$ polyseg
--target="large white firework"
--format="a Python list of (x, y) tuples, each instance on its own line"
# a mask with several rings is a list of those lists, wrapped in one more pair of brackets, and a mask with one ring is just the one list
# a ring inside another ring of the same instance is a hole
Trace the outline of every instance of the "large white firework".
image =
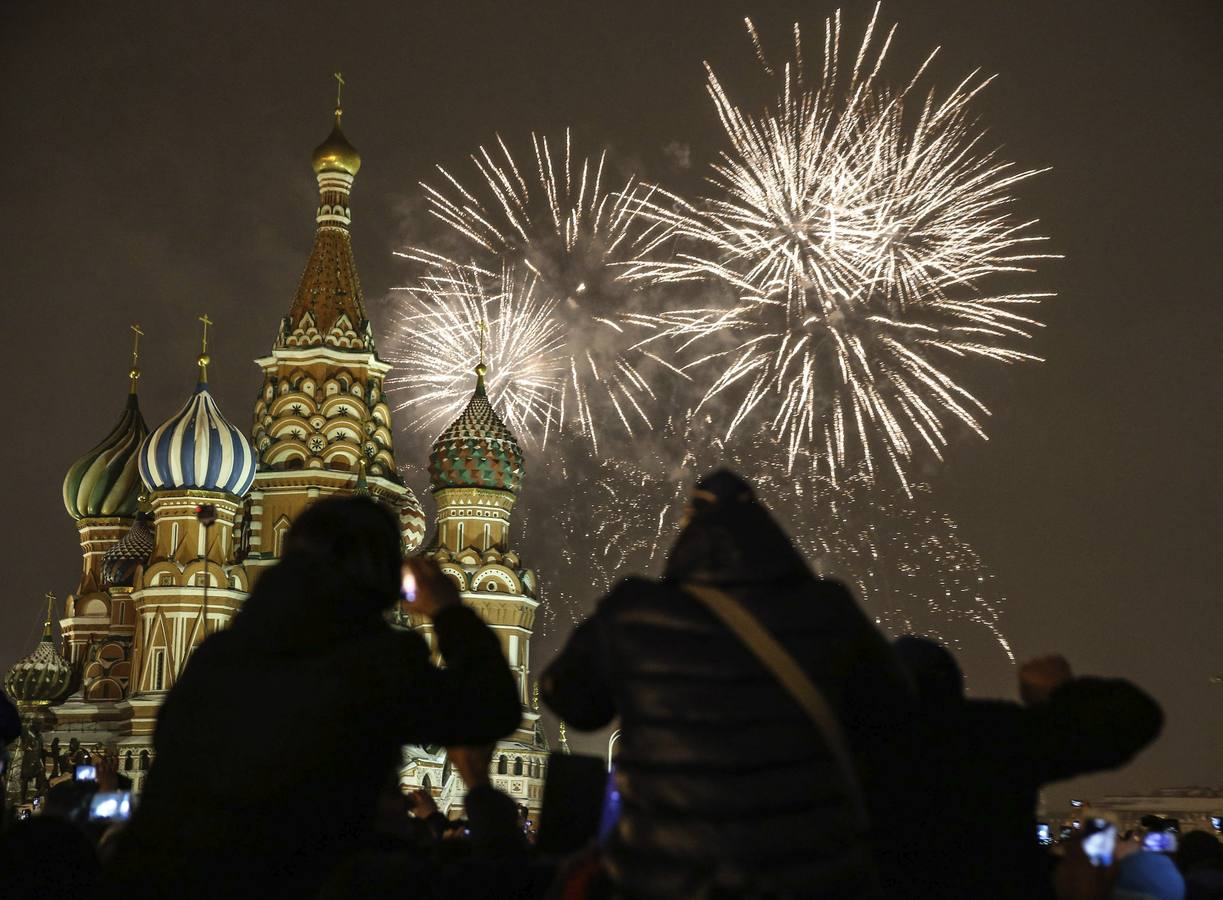
[(521, 167), (500, 136), (492, 150), (482, 147), (471, 157), (477, 177), (470, 188), (440, 165), (441, 186), (423, 184), (430, 213), (445, 225), (451, 240), (448, 249), (418, 247), (401, 254), (431, 269), (451, 270), (462, 265), (487, 276), (508, 265), (534, 275), (537, 299), (546, 305), (562, 332), (559, 347), (567, 369), (554, 395), (536, 397), (545, 407), (534, 414), (558, 426), (572, 426), (598, 449), (600, 432), (609, 425), (629, 434), (652, 427), (654, 392), (646, 365), (679, 371), (651, 346), (640, 346), (641, 301), (628, 273), (617, 264), (636, 258), (660, 227), (639, 215), (652, 193), (633, 176), (613, 180), (605, 150), (594, 157), (578, 157), (567, 130), (560, 145), (532, 133), (530, 164)]
[[(730, 435), (751, 420), (786, 444), (791, 461), (814, 448), (833, 478), (861, 463), (872, 473), (881, 454), (905, 483), (908, 466), (922, 446), (941, 457), (950, 423), (956, 420), (982, 436), (985, 405), (961, 381), (956, 365), (975, 358), (1007, 363), (1038, 358), (1022, 347), (1038, 324), (1029, 310), (1048, 294), (994, 290), (1004, 273), (1028, 272), (1038, 258), (1033, 222), (1014, 218), (1010, 190), (1040, 170), (1020, 170), (983, 146), (984, 135), (969, 113), (972, 100), (990, 81), (972, 74), (939, 100), (933, 90), (919, 97), (916, 89), (934, 53), (900, 89), (889, 89), (880, 74), (896, 27), (876, 41), (877, 8), (859, 48), (847, 66), (842, 58), (840, 13), (825, 23), (822, 68), (813, 84), (807, 84), (798, 25), (794, 29), (794, 58), (777, 73), (764, 68), (781, 82), (776, 103), (760, 116), (743, 111), (708, 65), (708, 90), (729, 143), (708, 178), (714, 191), (694, 203), (661, 191), (647, 205), (647, 214), (664, 227), (639, 261), (626, 267), (631, 277), (666, 283), (696, 281), (723, 286), (729, 302), (658, 313), (650, 342), (682, 344), (698, 353), (689, 370), (709, 372), (698, 410), (720, 397), (734, 400), (723, 433)], [(668, 243), (678, 250), (660, 261), (649, 251)]]
[(502, 418), (522, 441), (541, 444), (560, 412), (556, 404), (565, 379), (564, 337), (554, 312), (558, 301), (540, 297), (538, 277), (507, 265), (494, 275), (459, 266), (439, 268), (401, 295), (389, 354), (396, 364), (396, 374), (387, 380), (388, 387), (404, 398), (395, 407), (415, 415), (406, 424), (411, 430), (437, 430), (456, 418), (473, 391), (475, 366), (482, 361), (487, 365), (486, 385)]

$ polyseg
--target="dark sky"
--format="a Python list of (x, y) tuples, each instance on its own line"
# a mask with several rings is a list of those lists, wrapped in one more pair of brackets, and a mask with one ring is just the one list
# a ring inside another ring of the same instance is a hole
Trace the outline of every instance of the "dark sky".
[[(269, 348), (308, 254), (316, 195), (308, 155), (328, 129), (335, 68), (347, 76), (345, 131), (365, 157), (353, 196), (356, 254), (370, 307), (380, 316), (388, 290), (408, 278), (391, 251), (426, 230), (416, 184), (438, 162), (455, 164), (497, 131), (518, 142), (533, 128), (555, 133), (570, 124), (590, 143), (604, 143), (648, 177), (665, 175), (664, 144), (687, 143), (699, 168), (720, 144), (717, 123), (704, 94), (701, 61), (708, 58), (727, 79), (757, 77), (740, 19), (747, 13), (779, 51), (795, 19), (814, 37), (834, 3), (227, 3), (5, 3), (0, 51), (6, 214), (1, 225), (9, 423), (0, 486), (8, 529), (8, 587), (0, 608), (0, 665), (6, 666), (35, 642), (42, 594), (73, 590), (80, 561), (75, 531), (59, 499), (63, 472), (111, 427), (125, 400), (129, 322), (139, 321), (147, 334), (141, 402), (150, 426), (171, 413), (192, 387), (200, 312), (216, 320), (211, 380), (222, 410), (245, 425), (260, 380), (251, 360)], [(946, 88), (977, 66), (1000, 76), (976, 106), (992, 136), (1019, 165), (1054, 169), (1021, 190), (1022, 214), (1038, 217), (1065, 260), (1046, 265), (1039, 282), (1060, 295), (1042, 311), (1041, 365), (981, 372), (975, 387), (994, 409), (989, 442), (959, 442), (932, 479), (940, 499), (996, 574), (1009, 603), (1005, 626), (1020, 657), (1057, 650), (1083, 671), (1127, 675), (1153, 691), (1169, 714), (1166, 735), (1131, 768), (1069, 790), (1087, 792), (1223, 781), (1223, 689), (1208, 680), (1223, 669), (1223, 566), (1220, 562), (1221, 359), (1223, 24), (1219, 3), (955, 2), (885, 5), (883, 19), (900, 23), (894, 70), (902, 74), (934, 45), (943, 46), (934, 81)], [(846, 4), (845, 33), (856, 38), (869, 17), (870, 4)], [(399, 457), (421, 462), (421, 439), (399, 435)], [(1007, 673), (975, 682), (1009, 693)]]

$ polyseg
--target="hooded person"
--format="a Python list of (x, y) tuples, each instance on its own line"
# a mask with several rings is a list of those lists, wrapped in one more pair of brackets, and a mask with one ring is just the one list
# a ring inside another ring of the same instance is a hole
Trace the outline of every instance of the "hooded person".
[(921, 703), (919, 755), (915, 771), (920, 809), (933, 813), (922, 828), (925, 851), (914, 863), (911, 876), (923, 893), (953, 900), (982, 897), (1033, 900), (1053, 896), (1051, 861), (1037, 843), (1035, 812), (1040, 788), (1045, 784), (1122, 765), (1156, 737), (1162, 725), (1162, 713), (1155, 700), (1126, 680), (1074, 676), (1064, 658), (1054, 656), (1032, 660), (1019, 669), (1022, 704), (1006, 700), (967, 699), (960, 665), (946, 648), (929, 638), (907, 635), (896, 640), (895, 649), (912, 678)]
[(397, 770), (403, 744), (487, 744), (513, 731), (522, 716), (516, 686), (493, 632), (460, 600), (456, 589), (434, 564), (415, 559), (409, 564), (419, 583), (417, 608), (431, 617), (445, 669), (432, 665), (429, 647), (417, 633), (390, 626), (386, 616), (400, 598), (403, 565), (396, 519), (390, 511), (364, 496), (321, 499), (303, 512), (289, 531), (282, 560), (263, 575), (228, 629), (213, 634), (197, 649), (161, 709), (156, 725), (154, 762), (127, 834), (121, 839), (106, 874), (111, 894), (125, 897), (308, 896), (334, 864), (371, 843), (382, 789)]
[(841, 724), (872, 821), (885, 821), (884, 810), (901, 811), (911, 700), (903, 674), (888, 645), (842, 585), (817, 578), (745, 481), (723, 470), (699, 481), (661, 579), (625, 578), (574, 632), (541, 681), (543, 700), (575, 729), (596, 730), (619, 718), (617, 777), (622, 813), (604, 848), (602, 868), (618, 893), (629, 896), (875, 896), (888, 880), (888, 859), (854, 811), (851, 791), (834, 762), (832, 748), (802, 707), (752, 651), (686, 587), (712, 588), (734, 598), (780, 642), (824, 695)]

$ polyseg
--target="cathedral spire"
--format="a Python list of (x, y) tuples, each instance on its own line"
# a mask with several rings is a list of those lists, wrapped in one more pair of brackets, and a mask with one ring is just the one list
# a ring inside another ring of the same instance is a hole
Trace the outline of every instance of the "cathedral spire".
[(351, 213), (349, 199), (354, 179), (361, 166), (361, 156), (341, 131), (343, 75), (336, 72), (337, 88), (334, 126), (329, 137), (313, 151), (312, 165), (319, 187), (319, 204), (316, 211), (316, 234), (310, 257), (276, 345), (277, 349), (302, 348), (323, 345), (339, 349), (372, 352), (374, 347), (350, 240)]

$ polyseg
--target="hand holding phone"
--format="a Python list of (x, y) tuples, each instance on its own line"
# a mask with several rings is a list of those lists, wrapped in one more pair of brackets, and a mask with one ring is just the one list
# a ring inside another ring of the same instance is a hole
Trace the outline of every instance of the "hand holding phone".
[(1115, 825), (1103, 819), (1094, 818), (1089, 820), (1084, 830), (1082, 845), (1084, 852), (1091, 861), (1092, 865), (1098, 867), (1107, 867), (1112, 865), (1116, 843), (1117, 834)]
[(132, 807), (132, 795), (130, 791), (117, 791), (113, 792), (99, 792), (94, 794), (90, 802), (90, 809), (89, 818), (93, 821), (126, 821), (130, 818)]
[(1168, 853), (1175, 853), (1177, 849), (1176, 835), (1171, 831), (1150, 831), (1143, 837), (1142, 849), (1149, 852)]
[(435, 561), (418, 557), (405, 561), (402, 571), (401, 596), (413, 609), (431, 618), (437, 616), (442, 610), (461, 602), (458, 589), (450, 578), (444, 574)]

